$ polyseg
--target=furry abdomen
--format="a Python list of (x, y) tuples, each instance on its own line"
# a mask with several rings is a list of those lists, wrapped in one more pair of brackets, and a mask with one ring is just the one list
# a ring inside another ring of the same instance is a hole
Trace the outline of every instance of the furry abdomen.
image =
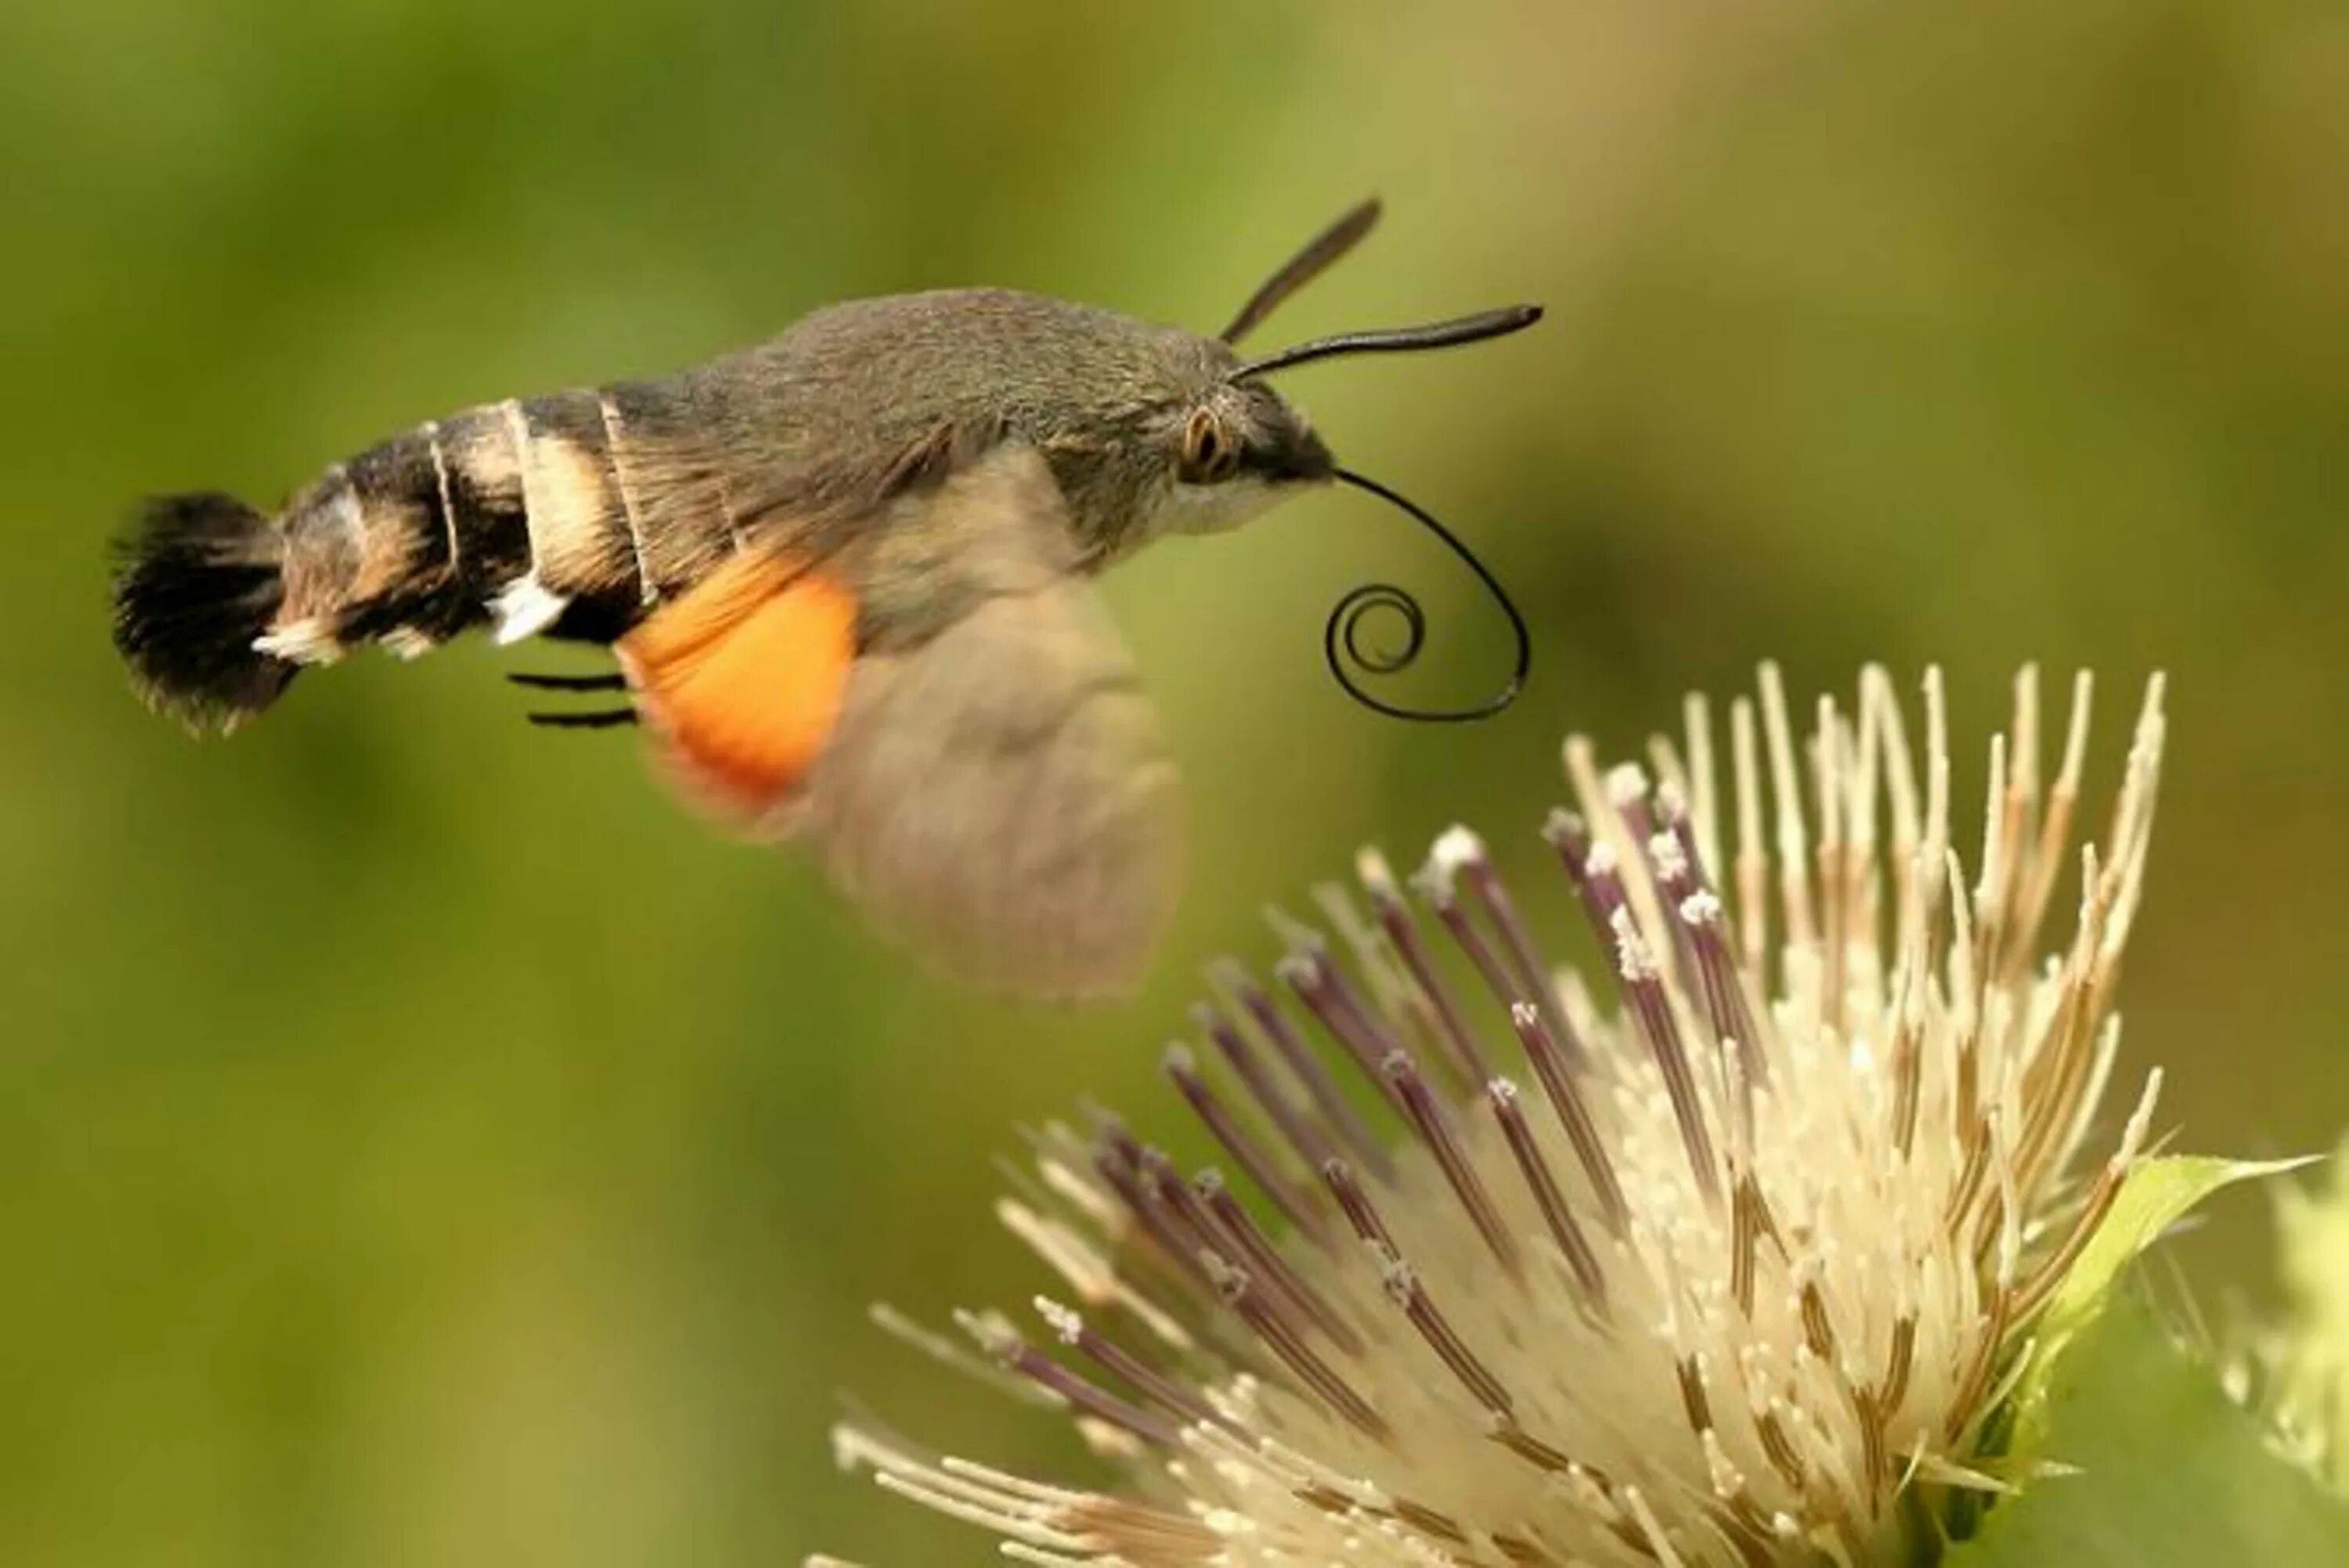
[(754, 534), (856, 519), (877, 508), (931, 446), (965, 459), (1002, 438), (1031, 441), (1052, 464), (1081, 537), (1119, 542), (1164, 490), (1164, 466), (1123, 427), (1214, 371), (1185, 335), (1101, 310), (1008, 291), (960, 289), (850, 303), (814, 313), (767, 344), (668, 378), (509, 401), (421, 426), (334, 469), (286, 511), (286, 593), (274, 633), (286, 657), (319, 657), (364, 640), (417, 652), (486, 618), (502, 642), (542, 632), (608, 642)]
[(379, 642), (405, 654), (419, 653), (476, 624), (492, 624), (501, 642), (543, 633), (609, 641), (667, 595), (688, 584), (734, 548), (733, 507), (721, 471), (679, 460), (678, 389), (656, 384), (623, 384), (488, 405), (418, 427), (336, 466), (289, 505), (277, 524), (284, 536), (284, 596), (264, 650), (296, 662), (323, 662), (360, 643)]

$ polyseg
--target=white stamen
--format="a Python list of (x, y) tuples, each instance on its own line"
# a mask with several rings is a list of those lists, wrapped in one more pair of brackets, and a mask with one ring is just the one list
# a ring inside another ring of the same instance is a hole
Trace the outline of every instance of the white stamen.
[(1611, 934), (1616, 945), (1618, 971), (1628, 980), (1643, 982), (1659, 978), (1661, 972), (1653, 950), (1640, 934), (1629, 910), (1618, 908), (1611, 916)]
[(1650, 837), (1649, 851), (1659, 879), (1675, 880), (1687, 876), (1691, 870), (1686, 854), (1677, 835), (1671, 832), (1659, 832)]
[(1609, 803), (1620, 812), (1642, 803), (1649, 794), (1647, 776), (1639, 764), (1624, 763), (1609, 769), (1604, 776), (1605, 794)]
[(947, 1338), (926, 1327), (887, 1304), (876, 1303), (868, 1310), (868, 1321), (883, 1332), (939, 1365), (1026, 1404), (1058, 1407), (1060, 1401), (1031, 1380), (1008, 1375), (998, 1366), (978, 1358)]
[(1033, 1298), (1033, 1305), (1062, 1344), (1075, 1345), (1083, 1334), (1083, 1320), (1076, 1312), (1045, 1296), (1039, 1295)]
[(1689, 802), (1700, 854), (1716, 874), (1724, 865), (1718, 817), (1718, 795), (1712, 721), (1707, 700), (1702, 693), (1691, 693), (1684, 701), (1684, 725), (1690, 798)]
[(1483, 861), (1485, 848), (1476, 834), (1463, 825), (1454, 825), (1435, 838), (1424, 865), (1413, 878), (1413, 884), (1433, 903), (1449, 903), (1456, 897), (1456, 880), (1464, 870)]
[(1400, 899), (1400, 886), (1391, 866), (1383, 854), (1375, 848), (1366, 847), (1358, 852), (1356, 859), (1357, 879), (1374, 899), (1390, 902)]

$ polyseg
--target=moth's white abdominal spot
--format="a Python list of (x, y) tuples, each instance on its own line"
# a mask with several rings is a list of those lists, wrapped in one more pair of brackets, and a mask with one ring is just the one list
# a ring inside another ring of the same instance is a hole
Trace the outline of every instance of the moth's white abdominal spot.
[(255, 652), (301, 665), (330, 665), (341, 656), (343, 650), (328, 622), (316, 617), (305, 617), (254, 638), (252, 646)]
[(567, 597), (549, 592), (533, 575), (526, 574), (509, 583), (496, 593), (490, 608), (496, 622), (492, 637), (496, 645), (510, 645), (543, 633), (559, 619), (569, 603)]
[(411, 628), (398, 627), (386, 633), (378, 639), (381, 645), (395, 657), (404, 661), (414, 661), (433, 651), (438, 645), (429, 635)]
[[(2041, 795), (2030, 686), (1982, 831), (1999, 874), (1974, 885), (1950, 870), (1949, 738), (1935, 686), (1918, 758), (1886, 687), (1870, 676), (1851, 712), (1829, 702), (1798, 740), (1776, 682), (1732, 711), (1734, 769), (1716, 799), (1709, 735), (1655, 752), (1690, 761), (1685, 792), (1569, 748), (1578, 807), (1544, 823), (1569, 884), (1547, 900), (1588, 917), (1603, 947), (1599, 1006), (1580, 976), (1546, 963), (1478, 840), (1447, 831), (1405, 893), (1374, 852), (1357, 862), (1378, 920), (1339, 919), (1334, 944), (1285, 920), (1278, 1002), (1227, 964), (1213, 971), (1222, 1002), (1196, 1011), (1201, 1048), (1169, 1052), (1170, 1074), (1227, 1160), (1196, 1180), (1106, 1116), (1090, 1138), (1057, 1124), (1034, 1138), (1041, 1201), (1014, 1229), (1061, 1274), (1078, 1248), (1092, 1271), (1084, 1319), (1040, 1298), (1036, 1342), (999, 1318), (967, 1317), (965, 1330), (1117, 1452), (1130, 1488), (1050, 1487), (864, 1435), (854, 1451), (887, 1487), (995, 1532), (1023, 1560), (1103, 1564), (1751, 1564), (1901, 1562), (1936, 1539), (1955, 1494), (1993, 1487), (1981, 1434), (2011, 1387), (2017, 1349), (2147, 1140), (2155, 1079), (2111, 1141), (2095, 1114), (2114, 1059), (2113, 981), (2141, 883), (2162, 741), (2158, 686), (2149, 692), (2110, 830), (2075, 903), (2066, 837), (2071, 785)], [(2077, 926), (2043, 965), (2041, 926), (2077, 909)]]

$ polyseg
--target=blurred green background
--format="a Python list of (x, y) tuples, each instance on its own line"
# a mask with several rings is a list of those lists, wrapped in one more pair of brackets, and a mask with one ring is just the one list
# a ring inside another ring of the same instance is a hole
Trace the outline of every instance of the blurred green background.
[[(936, 1320), (954, 1303), (1024, 1299), (1040, 1276), (988, 1223), (992, 1157), (1030, 1119), (1097, 1092), (1171, 1130), (1154, 1066), (1207, 955), (1269, 955), (1256, 918), (1377, 836), (1403, 856), (1455, 817), (1480, 822), (1529, 883), (1567, 727), (1631, 746), (1692, 686), (1727, 692), (1774, 655), (1806, 695), (1871, 659), (1951, 671), (1968, 801), (2014, 664), (2095, 665), (2106, 679), (2097, 788), (2116, 772), (2122, 711), (2149, 668), (2172, 672), (2175, 755), (2127, 1006), (2129, 1060), (2169, 1064), (2168, 1119), (2192, 1147), (2256, 1154), (2328, 1147), (2349, 1113), (2349, 948), (2344, 942), (2349, 560), (2341, 518), (2349, 374), (2349, 12), (2257, 0), (2079, 0), (1937, 8), (1849, 4), (1024, 4), (17, 0), (0, 14), (0, 419), (8, 568), (0, 662), (0, 1560), (11, 1564), (775, 1564), (823, 1546), (887, 1563), (978, 1559), (978, 1539), (832, 1473), (823, 1436), (843, 1389), (937, 1442), (1013, 1460), (1058, 1441), (886, 1344), (862, 1318), (876, 1296)], [(1450, 516), (1523, 598), (1539, 641), (1532, 691), (1504, 720), (1464, 730), (1393, 726), (1345, 702), (1319, 668), (1320, 614), (1366, 572), (1406, 573), (1437, 610), (1428, 691), (1475, 692), (1506, 655), (1489, 612), (1435, 548), (1363, 500), (1317, 497), (1237, 536), (1154, 551), (1110, 585), (1195, 785), (1195, 885), (1156, 982), (1130, 1007), (1071, 1016), (955, 993), (875, 947), (791, 859), (722, 843), (667, 806), (627, 741), (532, 732), (487, 647), (334, 671), (233, 742), (196, 745), (138, 708), (106, 645), (104, 543), (138, 494), (205, 485), (271, 499), (378, 435), (477, 400), (690, 363), (840, 296), (974, 281), (1030, 286), (1211, 330), (1292, 244), (1366, 191), (1388, 197), (1388, 226), (1265, 340), (1537, 298), (1552, 314), (1533, 335), (1444, 357), (1320, 366), (1288, 378), (1342, 453)], [(2265, 1222), (2244, 1197), (2188, 1253), (2206, 1283), (2258, 1280)]]

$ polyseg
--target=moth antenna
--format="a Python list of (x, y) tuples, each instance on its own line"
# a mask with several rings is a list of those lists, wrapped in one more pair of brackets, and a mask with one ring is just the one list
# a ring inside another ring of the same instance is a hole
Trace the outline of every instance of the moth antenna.
[(1241, 365), (1230, 374), (1234, 381), (1262, 376), (1319, 359), (1360, 353), (1412, 352), (1473, 343), (1521, 331), (1541, 319), (1544, 308), (1535, 304), (1522, 304), (1494, 309), (1441, 322), (1409, 327), (1356, 331), (1309, 340)]
[(615, 692), (626, 690), (626, 677), (616, 673), (587, 676), (566, 676), (521, 672), (507, 674), (505, 677), (511, 684), (534, 689), (572, 692)]
[(1218, 337), (1227, 345), (1236, 345), (1285, 301), (1352, 250), (1375, 226), (1383, 210), (1380, 200), (1373, 196), (1355, 205), (1311, 240), (1257, 288)]
[[(1353, 699), (1383, 716), (1422, 722), (1468, 722), (1493, 717), (1508, 707), (1521, 693), (1530, 670), (1532, 648), (1529, 628), (1512, 599), (1479, 558), (1437, 518), (1407, 498), (1369, 477), (1340, 468), (1334, 470), (1335, 479), (1380, 498), (1405, 512), (1433, 534), (1470, 568), (1501, 608), (1510, 624), (1516, 647), (1514, 670), (1502, 690), (1478, 704), (1457, 709), (1426, 709), (1392, 704), (1360, 685), (1353, 665), (1379, 677), (1397, 674), (1414, 662), (1424, 642), (1427, 617), (1417, 599), (1404, 589), (1386, 583), (1364, 583), (1347, 593), (1332, 610), (1325, 625), (1325, 655), (1334, 678)], [(1363, 647), (1364, 619), (1382, 608), (1401, 614), (1405, 634), (1401, 646), (1385, 652)]]

